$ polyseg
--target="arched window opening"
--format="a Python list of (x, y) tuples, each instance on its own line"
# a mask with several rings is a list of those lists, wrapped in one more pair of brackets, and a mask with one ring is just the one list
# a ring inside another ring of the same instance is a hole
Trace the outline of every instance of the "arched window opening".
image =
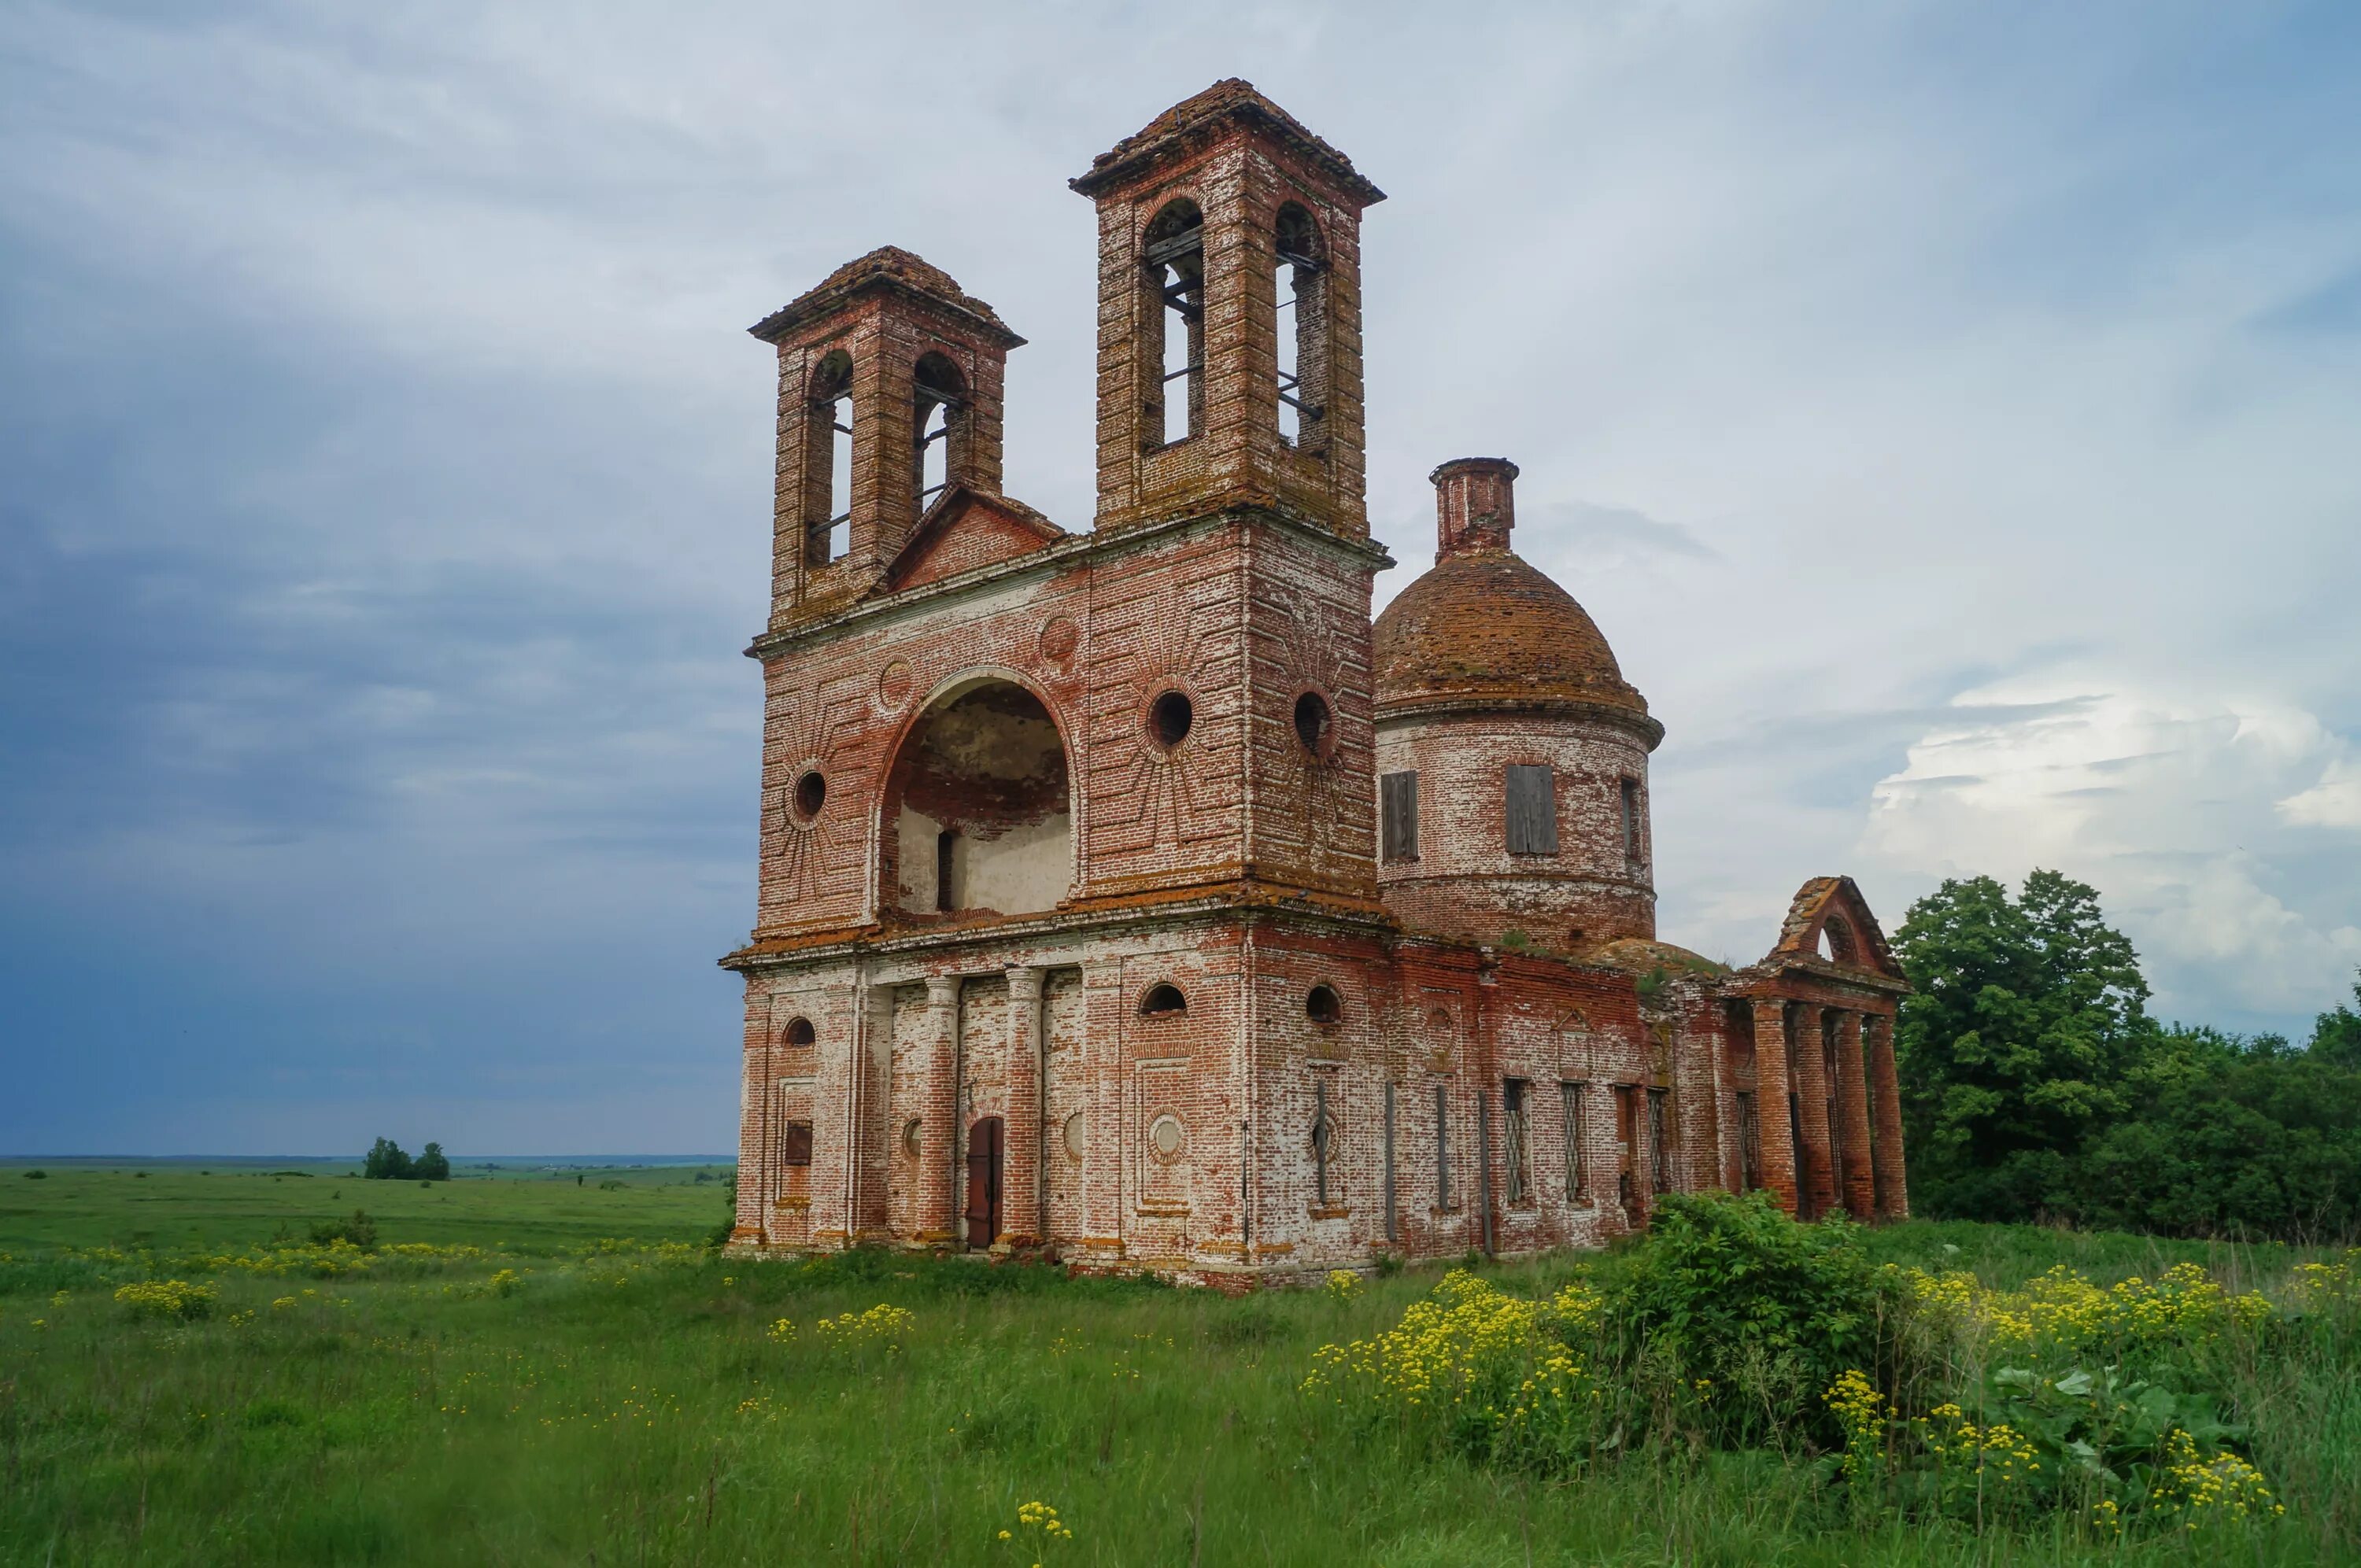
[(812, 380), (809, 424), (813, 438), (807, 449), (812, 480), (807, 491), (806, 559), (808, 565), (822, 566), (843, 557), (849, 551), (851, 500), (853, 417), (851, 393), (852, 367), (850, 356), (840, 349), (824, 356)]
[(1325, 699), (1317, 693), (1307, 691), (1297, 696), (1293, 711), (1294, 728), (1300, 741), (1313, 756), (1324, 759), (1333, 751), (1334, 729), (1333, 714)]
[(1203, 376), (1204, 264), (1202, 216), (1195, 203), (1182, 199), (1166, 205), (1150, 223), (1145, 234), (1142, 257), (1150, 294), (1148, 362), (1159, 366), (1159, 381), (1148, 407), (1149, 444), (1169, 444), (1199, 433), (1203, 421)]
[(1846, 964), (1858, 962), (1858, 948), (1850, 927), (1841, 916), (1831, 914), (1824, 920), (1819, 939), (1820, 956), (1836, 963)]
[(1307, 1017), (1315, 1024), (1329, 1025), (1336, 1025), (1341, 1020), (1341, 1001), (1335, 990), (1324, 983), (1312, 987), (1307, 996), (1305, 1007)]
[(1011, 681), (982, 678), (939, 699), (910, 729), (889, 771), (884, 809), (886, 836), (883, 883), (900, 910), (919, 915), (975, 911), (1011, 915), (1049, 910), (1068, 895), (1071, 883), (1071, 788), (1067, 751), (1055, 718), (1033, 693)]
[(1159, 1016), (1183, 1014), (1188, 1010), (1185, 997), (1179, 988), (1168, 982), (1159, 982), (1150, 988), (1142, 999), (1139, 1010), (1142, 1016)]
[(791, 1020), (785, 1028), (783, 1035), (784, 1043), (790, 1047), (807, 1047), (813, 1045), (816, 1039), (816, 1029), (807, 1018), (798, 1016)]
[(1290, 202), (1279, 209), (1274, 239), (1276, 277), (1274, 280), (1279, 429), (1282, 438), (1298, 446), (1305, 446), (1318, 432), (1326, 379), (1324, 356), (1326, 306), (1325, 280), (1316, 225), (1307, 208)]
[(914, 371), (913, 442), (913, 480), (917, 511), (921, 513), (950, 482), (956, 440), (963, 434), (966, 398), (964, 379), (952, 361), (940, 353), (931, 352), (918, 358)]

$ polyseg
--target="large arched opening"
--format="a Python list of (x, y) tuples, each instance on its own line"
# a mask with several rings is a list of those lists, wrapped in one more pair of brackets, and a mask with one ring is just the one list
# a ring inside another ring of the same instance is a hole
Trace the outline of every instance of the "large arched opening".
[(884, 806), (882, 902), (906, 916), (979, 911), (1011, 915), (1050, 910), (1068, 895), (1071, 875), (1071, 784), (1067, 752), (1056, 720), (1038, 696), (1013, 680), (982, 675), (940, 693), (906, 733), (889, 777)]

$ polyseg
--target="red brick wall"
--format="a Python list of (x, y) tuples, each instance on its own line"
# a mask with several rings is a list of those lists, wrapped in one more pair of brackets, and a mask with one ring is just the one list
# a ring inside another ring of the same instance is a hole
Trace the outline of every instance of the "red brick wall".
[[(1389, 720), (1378, 734), (1376, 766), (1379, 773), (1415, 770), (1419, 775), (1418, 859), (1380, 865), (1378, 874), (1388, 907), (1411, 927), (1497, 945), (1512, 930), (1550, 950), (1571, 950), (1620, 938), (1655, 936), (1652, 834), (1648, 826), (1648, 748), (1629, 731), (1603, 722), (1525, 714), (1459, 715)], [(1535, 762), (1555, 769), (1559, 853), (1554, 856), (1512, 855), (1507, 850), (1505, 768)], [(1625, 854), (1620, 781), (1628, 777), (1639, 783), (1639, 859)]]

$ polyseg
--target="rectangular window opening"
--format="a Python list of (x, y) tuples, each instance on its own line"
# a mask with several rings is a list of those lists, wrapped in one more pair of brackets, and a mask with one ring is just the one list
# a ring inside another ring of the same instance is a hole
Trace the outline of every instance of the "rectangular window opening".
[(1652, 1088), (1647, 1091), (1648, 1137), (1652, 1187), (1654, 1192), (1665, 1192), (1673, 1190), (1673, 1166), (1667, 1116), (1667, 1090)]
[(1316, 1201), (1319, 1207), (1325, 1208), (1330, 1205), (1330, 1169), (1333, 1133), (1327, 1103), (1326, 1080), (1324, 1075), (1314, 1078), (1315, 1104), (1312, 1135), (1312, 1151), (1314, 1156)]
[(1507, 1200), (1511, 1206), (1526, 1202), (1529, 1194), (1528, 1083), (1523, 1080), (1505, 1079), (1503, 1095)]
[(1626, 777), (1620, 780), (1621, 819), (1623, 851), (1627, 861), (1636, 864), (1642, 860), (1640, 795), (1639, 784), (1636, 779)]
[(947, 830), (939, 832), (936, 846), (936, 868), (937, 873), (936, 909), (940, 912), (953, 911), (958, 907), (954, 894), (954, 874), (956, 863), (956, 850), (959, 836), (956, 831)]
[(1740, 1185), (1741, 1190), (1752, 1190), (1761, 1187), (1760, 1157), (1760, 1135), (1754, 1093), (1748, 1091), (1738, 1091), (1735, 1097), (1738, 1125), (1740, 1162)]
[(1381, 859), (1389, 863), (1418, 860), (1419, 774), (1414, 770), (1386, 773), (1380, 779), (1381, 831)]
[(1617, 1084), (1613, 1088), (1615, 1123), (1617, 1200), (1628, 1212), (1635, 1206), (1637, 1115), (1634, 1105), (1635, 1085)]
[(1511, 764), (1506, 768), (1507, 850), (1513, 854), (1555, 855), (1558, 851), (1554, 770), (1548, 765)]
[(1586, 1091), (1588, 1085), (1582, 1081), (1561, 1082), (1565, 1143), (1565, 1157), (1566, 1194), (1569, 1202), (1587, 1202), (1587, 1120)]
[(1434, 1091), (1436, 1185), (1436, 1202), (1438, 1209), (1448, 1211), (1452, 1204), (1449, 1168), (1447, 1101), (1447, 1087), (1438, 1083)]

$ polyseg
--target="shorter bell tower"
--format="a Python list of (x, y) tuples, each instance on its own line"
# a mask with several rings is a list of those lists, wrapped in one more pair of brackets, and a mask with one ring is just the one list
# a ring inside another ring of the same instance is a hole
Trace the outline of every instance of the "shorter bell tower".
[(1384, 196), (1346, 158), (1242, 80), (1228, 79), (1185, 101), (1098, 158), (1071, 186), (1098, 204), (1100, 244), (1096, 523), (1104, 531), (1244, 505), (1281, 510), (1347, 538), (1367, 538), (1359, 250), (1360, 213)]
[(772, 628), (778, 629), (811, 611), (858, 598), (877, 583), (936, 495), (953, 485), (994, 495), (1001, 487), (1005, 367), (1007, 352), (1024, 343), (985, 302), (966, 294), (950, 276), (906, 251), (887, 246), (859, 258), (749, 331), (777, 350), (778, 372)]

